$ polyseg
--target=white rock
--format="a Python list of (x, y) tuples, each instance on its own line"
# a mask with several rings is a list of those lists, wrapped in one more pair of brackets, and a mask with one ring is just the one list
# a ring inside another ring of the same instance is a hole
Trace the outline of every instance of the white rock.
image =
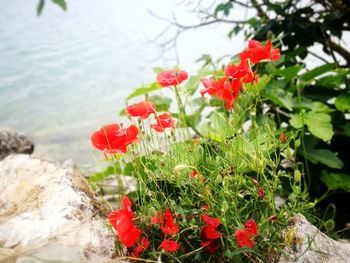
[(65, 256), (72, 257), (70, 262), (85, 262), (90, 261), (97, 262), (101, 259), (112, 258), (114, 246), (114, 237), (112, 232), (106, 227), (105, 218), (108, 212), (94, 197), (85, 180), (74, 168), (61, 168), (50, 162), (33, 158), (27, 155), (18, 154), (9, 156), (0, 162), (0, 243), (2, 247), (0, 251), (0, 258), (16, 257), (18, 262), (40, 262), (27, 259), (31, 257), (49, 259), (58, 262), (66, 260)]
[(295, 233), (294, 239), (296, 244), (291, 247), (287, 247), (284, 251), (285, 252), (281, 257), (279, 263), (295, 262), (302, 263), (346, 263), (350, 262), (350, 243), (335, 241), (324, 234), (313, 225), (308, 222), (303, 215), (298, 214), (293, 219), (293, 225), (285, 233)]

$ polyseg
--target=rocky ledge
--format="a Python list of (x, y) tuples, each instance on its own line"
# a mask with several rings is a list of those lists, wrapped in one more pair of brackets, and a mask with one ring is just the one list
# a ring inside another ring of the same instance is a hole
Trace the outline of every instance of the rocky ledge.
[(114, 246), (114, 236), (112, 232), (106, 225), (105, 219), (109, 211), (98, 201), (90, 190), (86, 181), (74, 168), (61, 168), (50, 162), (34, 158), (28, 155), (19, 154), (9, 156), (0, 162), (0, 262), (99, 262), (112, 257)]

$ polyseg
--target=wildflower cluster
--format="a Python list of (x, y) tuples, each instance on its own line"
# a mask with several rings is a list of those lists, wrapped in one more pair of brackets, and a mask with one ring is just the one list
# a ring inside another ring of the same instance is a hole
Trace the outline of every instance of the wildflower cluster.
[[(95, 148), (104, 152), (105, 156), (112, 155), (113, 166), (123, 167), (121, 173), (134, 176), (137, 180), (137, 190), (122, 197), (121, 208), (111, 213), (107, 219), (115, 231), (118, 240), (124, 247), (118, 252), (132, 259), (140, 257), (160, 260), (161, 256), (166, 257), (167, 261), (176, 261), (221, 262), (256, 258), (264, 260), (269, 257), (275, 257), (284, 246), (280, 230), (285, 227), (289, 216), (300, 208), (302, 195), (299, 185), (294, 183), (288, 173), (279, 167), (280, 157), (279, 153), (287, 148), (289, 139), (284, 132), (276, 131), (274, 124), (267, 117), (259, 127), (254, 116), (249, 114), (253, 95), (247, 94), (242, 103), (248, 108), (239, 113), (240, 106), (232, 115), (213, 112), (208, 126), (216, 133), (207, 137), (193, 138), (188, 130), (182, 138), (173, 141), (165, 153), (158, 151), (149, 138), (161, 133), (166, 137), (166, 130), (171, 128), (173, 136), (176, 125), (180, 133), (182, 129), (169, 112), (158, 113), (156, 106), (146, 96), (146, 100), (127, 106), (125, 110), (131, 119), (136, 118), (142, 127), (132, 124), (125, 129), (118, 124), (110, 124), (93, 133), (91, 140)], [(258, 74), (251, 69), (260, 61), (273, 61), (280, 58), (280, 49), (273, 49), (270, 40), (264, 45), (257, 41), (251, 39), (247, 49), (240, 54), (240, 65), (231, 64), (224, 69), (225, 77), (201, 78), (204, 89), (200, 91), (201, 95), (209, 94), (225, 102), (225, 108), (230, 109), (247, 83), (258, 83)], [(176, 118), (187, 120), (185, 106), (180, 99), (181, 84), (189, 78), (187, 72), (178, 69), (160, 72), (156, 77), (159, 87), (169, 87), (175, 91), (180, 110)], [(281, 177), (287, 178), (292, 186), (293, 195), (290, 199), (291, 205), (277, 209), (274, 203), (275, 194), (281, 191)], [(126, 159), (119, 154), (126, 154), (128, 145), (140, 142), (148, 151), (129, 151)], [(242, 120), (248, 115), (253, 123), (251, 130), (245, 133), (241, 132)], [(145, 129), (143, 120), (148, 120), (149, 126)]]

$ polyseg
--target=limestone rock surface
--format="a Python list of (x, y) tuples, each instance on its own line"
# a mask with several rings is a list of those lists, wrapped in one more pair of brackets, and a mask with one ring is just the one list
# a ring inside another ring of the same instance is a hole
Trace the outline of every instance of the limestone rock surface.
[(332, 239), (323, 233), (313, 225), (307, 221), (303, 215), (299, 214), (292, 219), (292, 224), (286, 232), (290, 237), (294, 239), (294, 245), (288, 247), (283, 251), (285, 252), (281, 257), (279, 263), (287, 263), (291, 262), (306, 263), (350, 263), (350, 243), (337, 241)]
[(0, 162), (0, 262), (104, 262), (112, 257), (114, 246), (114, 236), (112, 232), (106, 225), (105, 219), (109, 212), (94, 196), (84, 178), (73, 168), (62, 168), (50, 162), (34, 158), (28, 155), (18, 154), (9, 156)]

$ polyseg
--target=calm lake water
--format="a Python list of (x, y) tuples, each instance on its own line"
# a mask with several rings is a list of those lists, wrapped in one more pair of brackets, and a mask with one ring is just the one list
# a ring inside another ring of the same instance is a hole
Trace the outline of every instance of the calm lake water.
[[(152, 40), (167, 24), (151, 15), (149, 9), (160, 16), (171, 18), (173, 8), (178, 8), (177, 15), (187, 21), (191, 21), (192, 17), (185, 12), (185, 7), (178, 6), (180, 1), (144, 0), (68, 0), (68, 11), (64, 12), (48, 0), (41, 17), (36, 17), (35, 10), (38, 0), (0, 0), (0, 127), (8, 127), (16, 131), (23, 132), (36, 143), (35, 156), (61, 161), (72, 159), (81, 166), (94, 165), (103, 156), (93, 151), (90, 142), (90, 134), (104, 124), (123, 120), (118, 114), (125, 104), (125, 98), (139, 85), (153, 81), (155, 77), (152, 68), (156, 66), (168, 67), (176, 65), (175, 53), (172, 49), (159, 58), (161, 50)], [(199, 66), (193, 62), (204, 53), (219, 57), (225, 54), (234, 54), (244, 47), (243, 38), (228, 39), (226, 35), (229, 30), (227, 26), (213, 27), (200, 31), (187, 32), (180, 37), (177, 48), (179, 55), (179, 66), (193, 74)]]

